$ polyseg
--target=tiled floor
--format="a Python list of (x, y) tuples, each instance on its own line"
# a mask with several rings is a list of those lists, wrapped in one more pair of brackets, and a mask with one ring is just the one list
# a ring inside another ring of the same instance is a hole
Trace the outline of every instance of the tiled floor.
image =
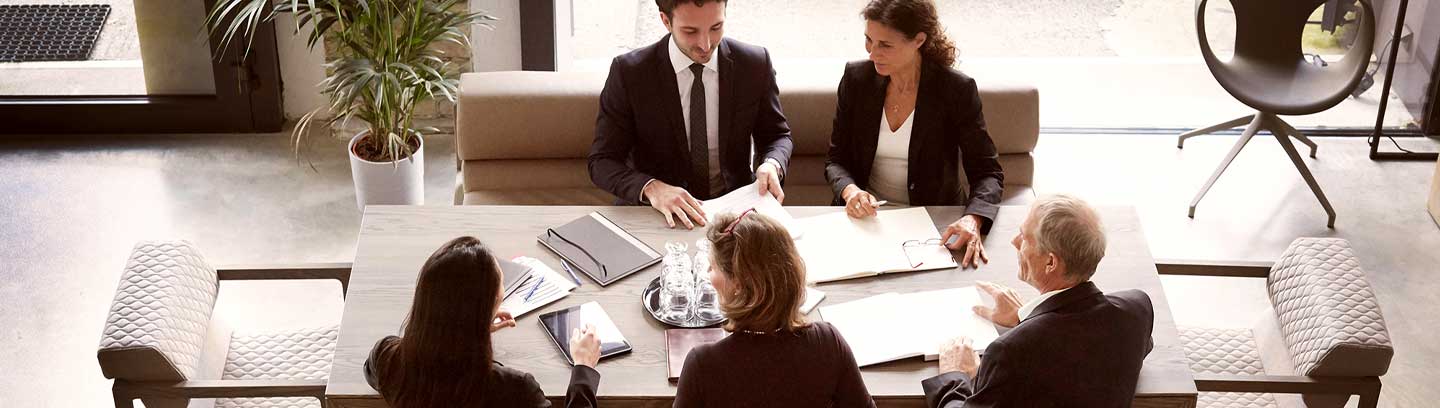
[[(13, 138), (0, 140), (0, 362), (0, 407), (110, 407), (109, 382), (100, 375), (94, 352), (121, 268), (135, 240), (180, 237), (194, 241), (214, 264), (344, 261), (353, 257), (359, 218), (341, 141), (319, 140), (304, 160), (292, 156), (286, 134), (261, 135), (102, 136)], [(1432, 373), (1440, 369), (1440, 347), (1431, 334), (1440, 327), (1434, 296), (1440, 286), (1431, 276), (1440, 271), (1440, 230), (1423, 209), (1433, 162), (1370, 162), (1360, 139), (1320, 139), (1319, 158), (1308, 161), (1339, 213), (1336, 229), (1325, 229), (1324, 213), (1271, 138), (1256, 138), (1202, 203), (1194, 220), (1184, 216), (1189, 200), (1235, 139), (1233, 135), (1194, 139), (1179, 151), (1170, 136), (1053, 134), (1041, 136), (1035, 187), (1043, 192), (1071, 192), (1099, 203), (1136, 205), (1156, 258), (1271, 260), (1296, 236), (1339, 236), (1351, 239), (1379, 295), (1398, 351), (1385, 382), (1382, 407), (1421, 407), (1440, 399), (1440, 389), (1431, 386)], [(1222, 326), (1243, 325), (1263, 302), (1263, 287), (1254, 281), (1167, 277), (1163, 280), (1181, 323)], [(450, 205), (455, 169), (452, 137), (444, 136), (427, 139), (427, 204)], [(286, 308), (306, 291), (293, 287), (281, 292), (263, 292), (266, 302), (257, 306), (237, 299), (251, 318)], [(1440, 145), (1425, 139), (1401, 139), (1408, 146), (1436, 151)]]

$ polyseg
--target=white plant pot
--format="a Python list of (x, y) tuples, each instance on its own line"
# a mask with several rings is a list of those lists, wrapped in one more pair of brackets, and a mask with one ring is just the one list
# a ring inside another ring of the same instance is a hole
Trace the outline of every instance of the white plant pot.
[(347, 149), (350, 159), (353, 180), (356, 191), (357, 206), (363, 212), (366, 205), (421, 205), (424, 200), (424, 176), (423, 138), (420, 147), (410, 158), (396, 162), (375, 162), (359, 158), (354, 152), (354, 145), (369, 132), (365, 131), (352, 138)]

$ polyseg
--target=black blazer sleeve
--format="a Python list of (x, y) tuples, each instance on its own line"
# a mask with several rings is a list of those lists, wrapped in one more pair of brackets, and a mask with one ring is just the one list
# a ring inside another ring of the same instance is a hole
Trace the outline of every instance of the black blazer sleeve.
[(565, 403), (566, 408), (587, 407), (598, 407), (597, 393), (600, 379), (600, 373), (591, 367), (576, 364), (572, 370), (570, 382), (566, 392)]
[(825, 175), (835, 197), (840, 200), (844, 199), (842, 193), (845, 187), (855, 183), (854, 177), (846, 167), (859, 165), (848, 161), (853, 155), (850, 151), (855, 148), (855, 144), (852, 140), (854, 131), (850, 126), (850, 117), (855, 114), (855, 98), (850, 95), (851, 70), (848, 66), (837, 88), (837, 97), (836, 110), (832, 125), (832, 129), (825, 170)]
[(1003, 170), (998, 161), (998, 152), (986, 128), (982, 108), (982, 104), (975, 81), (965, 76), (964, 81), (959, 88), (959, 103), (954, 105), (960, 110), (952, 117), (951, 129), (959, 130), (958, 146), (961, 153), (963, 166), (970, 186), (969, 198), (965, 214), (973, 214), (982, 217), (981, 232), (987, 234), (997, 214), (1003, 193)]
[(761, 159), (753, 164), (757, 167), (767, 159), (772, 159), (779, 163), (782, 180), (788, 169), (788, 165), (793, 149), (793, 142), (787, 120), (783, 113), (773, 66), (768, 50), (764, 50), (763, 55), (765, 63), (764, 72), (766, 73), (767, 87), (759, 108), (752, 131), (752, 135), (756, 150), (761, 155)]
[(631, 168), (627, 163), (637, 139), (634, 114), (625, 87), (621, 58), (617, 57), (612, 62), (610, 70), (600, 96), (600, 104), (596, 125), (596, 134), (588, 159), (588, 170), (593, 183), (598, 187), (627, 202), (640, 200), (643, 186), (654, 177)]
[(947, 373), (922, 381), (922, 388), (925, 394), (927, 406), (943, 408), (961, 408), (995, 407), (1008, 396), (1013, 399), (1015, 393), (1022, 392), (1017, 384), (1019, 379), (1007, 371), (1004, 362), (1006, 358), (1003, 341), (997, 340), (986, 349), (975, 378), (971, 379), (963, 373), (957, 372)]

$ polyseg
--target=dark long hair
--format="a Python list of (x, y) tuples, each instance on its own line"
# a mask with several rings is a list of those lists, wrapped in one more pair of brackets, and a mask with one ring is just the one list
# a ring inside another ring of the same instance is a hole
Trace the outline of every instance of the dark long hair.
[(466, 236), (451, 240), (435, 251), (421, 268), (410, 312), (402, 328), (403, 334), (381, 377), (381, 383), (387, 385), (385, 398), (390, 406), (398, 408), (424, 408), (478, 405), (487, 391), (493, 360), (490, 325), (498, 306), (497, 296), (502, 280), (501, 272), (492, 253), (476, 238)]
[(932, 0), (871, 0), (860, 13), (865, 20), (878, 22), (901, 32), (911, 39), (921, 32), (925, 33), (927, 38), (919, 50), (923, 59), (948, 67), (955, 62), (958, 52), (953, 42), (949, 39), (939, 21), (939, 15)]

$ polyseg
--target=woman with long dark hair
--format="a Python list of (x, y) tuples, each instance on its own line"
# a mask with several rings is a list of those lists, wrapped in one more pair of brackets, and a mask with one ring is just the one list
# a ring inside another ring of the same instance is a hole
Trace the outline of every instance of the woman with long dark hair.
[(865, 46), (870, 58), (848, 63), (838, 88), (838, 100), (825, 174), (836, 197), (835, 204), (845, 204), (847, 213), (856, 218), (874, 215), (880, 201), (909, 205), (966, 205), (966, 214), (947, 227), (942, 236), (951, 250), (963, 250), (962, 267), (989, 261), (980, 242), (997, 213), (1002, 196), (1003, 176), (995, 146), (986, 129), (976, 81), (953, 68), (957, 50), (941, 27), (935, 5), (929, 0), (873, 0), (860, 12), (865, 21)]
[[(403, 336), (388, 336), (377, 342), (364, 366), (367, 380), (393, 408), (484, 407), (550, 407), (549, 403), (536, 380), (530, 374), (506, 367), (493, 360), (492, 332), (516, 325), (512, 316), (498, 309), (502, 299), (501, 269), (491, 251), (475, 238), (466, 236), (451, 240), (435, 251), (421, 268), (417, 282), (412, 307), (402, 329)], [(591, 326), (572, 334), (570, 341), (575, 364), (566, 398), (566, 407), (594, 407), (600, 374), (595, 369), (599, 356), (599, 341)]]

